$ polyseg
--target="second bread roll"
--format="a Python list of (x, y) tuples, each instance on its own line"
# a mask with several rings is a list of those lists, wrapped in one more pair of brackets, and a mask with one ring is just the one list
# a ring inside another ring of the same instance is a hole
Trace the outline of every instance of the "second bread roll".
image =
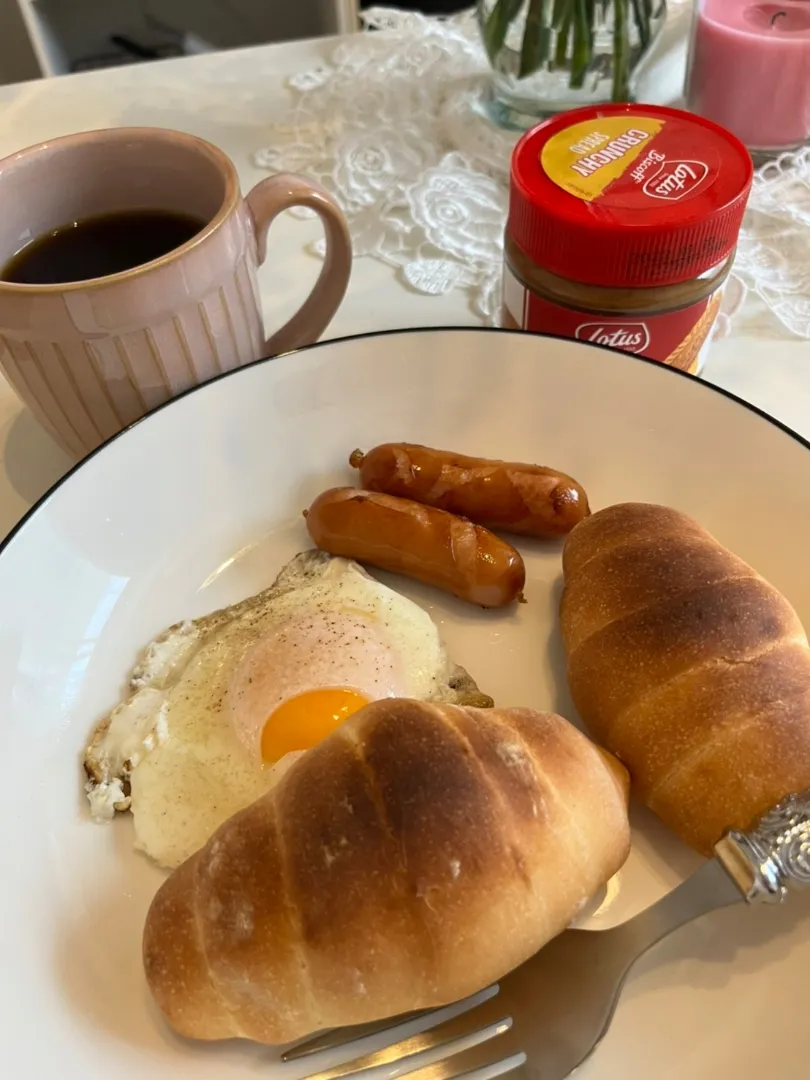
[(171, 1024), (182, 1034), (201, 1039), (244, 1037), (267, 1043), (283, 1043), (320, 1028), (354, 1024), (458, 1000), (499, 978), (563, 930), (585, 901), (621, 866), (629, 849), (629, 829), (621, 776), (589, 740), (560, 717), (521, 709), (487, 710), (393, 699), (370, 704), (293, 764), (274, 790), (224, 824), (204, 848), (174, 872), (160, 889), (148, 913), (144, 941), (145, 972), (152, 992)]
[(573, 530), (563, 551), (565, 586), (560, 607), (571, 694), (581, 715), (598, 740), (627, 764), (637, 795), (689, 844), (707, 856), (727, 828), (747, 828), (784, 795), (810, 786), (810, 648), (798, 616), (780, 592), (686, 515), (665, 507), (646, 504), (620, 504), (594, 514)]

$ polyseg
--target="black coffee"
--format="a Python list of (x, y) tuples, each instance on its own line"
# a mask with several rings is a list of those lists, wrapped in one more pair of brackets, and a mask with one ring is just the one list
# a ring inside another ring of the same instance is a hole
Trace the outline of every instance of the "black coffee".
[(92, 217), (66, 224), (31, 242), (14, 255), (0, 272), (0, 280), (26, 284), (57, 284), (85, 280), (122, 272), (151, 261), (179, 247), (201, 231), (206, 223), (194, 217), (169, 211), (139, 209)]

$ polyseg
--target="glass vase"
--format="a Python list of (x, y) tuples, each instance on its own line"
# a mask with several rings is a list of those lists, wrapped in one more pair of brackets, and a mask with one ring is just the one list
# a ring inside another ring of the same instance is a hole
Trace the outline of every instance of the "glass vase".
[(519, 130), (531, 127), (545, 117), (585, 105), (634, 100), (635, 72), (663, 26), (666, 14), (666, 0), (477, 0), (477, 14), (484, 46), (492, 67), (492, 92), (487, 111), (500, 127)]

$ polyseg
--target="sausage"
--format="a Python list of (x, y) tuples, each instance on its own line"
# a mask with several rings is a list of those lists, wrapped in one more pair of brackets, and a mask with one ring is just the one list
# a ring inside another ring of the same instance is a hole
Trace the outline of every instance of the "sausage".
[(350, 558), (436, 586), (472, 603), (486, 607), (501, 607), (521, 598), (526, 572), (521, 556), (513, 547), (484, 528), (444, 511), (384, 494), (344, 487), (330, 489), (320, 495), (305, 514), (307, 530), (316, 545), (331, 554)]
[(365, 453), (356, 449), (350, 456), (350, 465), (360, 470), (360, 481), (364, 489), (408, 498), (467, 518), (488, 528), (546, 539), (563, 536), (590, 513), (587, 496), (583, 488), (570, 476), (542, 466), (471, 457), (409, 443), (385, 443)]

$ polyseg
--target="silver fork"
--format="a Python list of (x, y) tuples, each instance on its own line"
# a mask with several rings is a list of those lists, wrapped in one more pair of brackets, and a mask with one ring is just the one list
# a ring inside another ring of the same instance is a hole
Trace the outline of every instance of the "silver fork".
[[(466, 1001), (469, 1010), (379, 1050), (353, 1058), (336, 1067), (312, 1074), (306, 1080), (339, 1080), (387, 1064), (389, 1077), (408, 1072), (410, 1080), (450, 1080), (487, 1067), (490, 1076), (510, 1073), (533, 1080), (563, 1080), (589, 1057), (607, 1031), (628, 972), (645, 952), (675, 930), (709, 912), (739, 903), (782, 902), (791, 887), (810, 885), (810, 790), (788, 798), (760, 819), (750, 833), (731, 831), (715, 846), (715, 855), (686, 881), (648, 909), (620, 926), (604, 931), (567, 930), (487, 992), (491, 995), (481, 1004), (479, 994)], [(436, 1010), (402, 1016), (378, 1023), (327, 1032), (284, 1053), (284, 1061), (292, 1061), (326, 1049), (347, 1048), (361, 1037), (391, 1030), (408, 1020), (435, 1014)], [(422, 1053), (443, 1054), (440, 1059), (420, 1067)], [(475, 1045), (459, 1049), (455, 1044), (463, 1039)]]

